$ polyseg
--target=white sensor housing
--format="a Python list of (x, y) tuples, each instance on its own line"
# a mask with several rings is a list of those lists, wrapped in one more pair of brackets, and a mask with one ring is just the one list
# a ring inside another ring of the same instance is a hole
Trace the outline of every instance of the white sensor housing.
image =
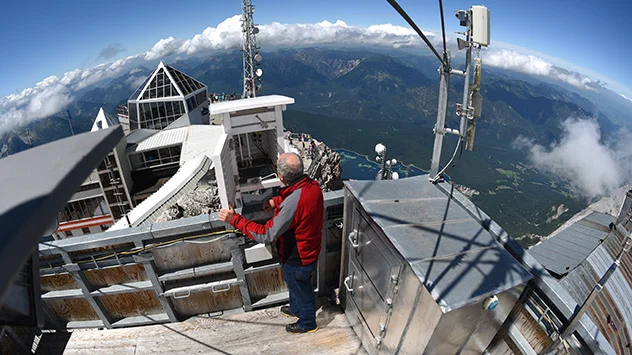
[(488, 8), (484, 6), (479, 5), (471, 6), (471, 27), (472, 41), (481, 45), (482, 46), (488, 46), (490, 42), (490, 16)]

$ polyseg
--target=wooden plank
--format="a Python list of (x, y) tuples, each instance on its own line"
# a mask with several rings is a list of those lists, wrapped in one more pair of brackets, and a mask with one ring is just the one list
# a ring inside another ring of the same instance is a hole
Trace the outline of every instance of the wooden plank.
[(289, 293), (290, 292), (287, 291), (269, 295), (259, 300), (252, 305), (253, 309), (258, 308), (264, 308), (273, 305), (281, 303), (287, 303), (289, 300)]
[(74, 299), (50, 300), (43, 300), (58, 320), (67, 322), (70, 321), (74, 321), (95, 320), (99, 318), (90, 304), (83, 298), (72, 298)]
[(119, 284), (137, 282), (148, 280), (143, 264), (135, 264), (130, 265), (87, 270), (83, 272), (89, 283), (89, 287), (92, 289), (96, 289)]
[(98, 297), (110, 316), (114, 319), (120, 319), (130, 317), (161, 313), (164, 312), (156, 294), (152, 291), (141, 291), (139, 292), (108, 295)]
[(283, 271), (280, 267), (275, 269), (246, 274), (246, 280), (252, 302), (254, 303), (263, 298), (269, 295), (287, 291), (288, 289), (283, 277)]
[(134, 354), (138, 355), (155, 354), (242, 354), (246, 355), (257, 354), (301, 354), (312, 355), (329, 354), (333, 355), (348, 354), (367, 355), (339, 306), (331, 306), (325, 300), (317, 312), (318, 332), (296, 335), (288, 334), (285, 330), (285, 325), (295, 321), (281, 315), (277, 308), (268, 309), (234, 315), (211, 318), (202, 316), (191, 318), (185, 322), (145, 326), (141, 328), (126, 328), (107, 330), (94, 330), (73, 332), (64, 350), (64, 354)]
[(151, 250), (157, 268), (160, 273), (171, 272), (188, 268), (216, 263), (226, 262), (230, 261), (231, 257), (230, 250), (224, 247), (220, 240), (215, 242), (202, 244), (186, 243), (177, 243), (172, 246), (163, 248), (155, 248)]
[(514, 321), (514, 325), (518, 328), (520, 332), (528, 342), (536, 353), (540, 353), (551, 344), (551, 340), (546, 333), (535, 320), (521, 304), (517, 304), (512, 315), (515, 315)]
[(153, 314), (140, 316), (128, 317), (112, 323), (112, 326), (115, 328), (135, 326), (140, 326), (161, 323), (169, 322), (169, 316), (165, 313), (159, 313), (157, 314)]
[(40, 277), (40, 284), (42, 292), (54, 291), (74, 289), (79, 289), (79, 286), (76, 282), (73, 277), (70, 273), (64, 273), (60, 274)]
[(191, 292), (189, 296), (185, 298), (171, 298), (174, 306), (179, 316), (188, 317), (206, 313), (209, 313), (241, 307), (242, 303), (241, 297), (238, 286), (232, 286), (228, 291), (224, 292), (214, 293), (210, 290), (197, 292)]

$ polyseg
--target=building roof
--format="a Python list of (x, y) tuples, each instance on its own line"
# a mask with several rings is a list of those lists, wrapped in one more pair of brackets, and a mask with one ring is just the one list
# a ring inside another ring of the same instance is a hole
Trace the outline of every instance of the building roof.
[(158, 66), (135, 91), (129, 99), (134, 101), (139, 100), (167, 98), (181, 99), (202, 89), (206, 89), (205, 85), (180, 71), (172, 67), (160, 62)]
[(158, 149), (162, 147), (171, 146), (183, 143), (187, 138), (188, 126), (178, 128), (161, 130), (142, 141), (135, 146), (128, 149), (128, 153), (135, 153)]
[(223, 113), (247, 110), (258, 108), (272, 107), (282, 105), (292, 104), (296, 101), (293, 98), (280, 95), (269, 95), (258, 97), (213, 103), (209, 105), (210, 115), (215, 115)]
[(358, 200), (366, 212), (398, 251), (441, 308), (444, 313), (471, 304), (491, 295), (507, 290), (530, 280), (532, 276), (508, 251), (503, 248), (489, 232), (458, 203), (445, 193), (437, 186), (429, 181), (426, 175), (395, 180), (375, 181), (349, 181), (344, 184)]
[(145, 140), (156, 133), (160, 131), (159, 130), (147, 129), (135, 129), (128, 135), (126, 137), (127, 144), (130, 145), (137, 144)]
[(182, 165), (186, 162), (202, 155), (212, 158), (216, 149), (217, 144), (224, 132), (223, 126), (201, 125), (192, 125), (188, 127), (188, 135), (183, 144), (180, 160), (180, 165)]
[(92, 132), (102, 129), (106, 129), (120, 123), (118, 117), (114, 115), (109, 114), (104, 111), (101, 106), (91, 129)]
[(586, 258), (606, 237), (610, 231), (609, 224), (615, 222), (616, 218), (607, 214), (594, 212), (589, 215), (556, 234), (555, 236), (543, 241), (530, 249), (529, 252), (548, 270), (560, 276), (564, 275), (575, 268), (586, 259)]
[[(598, 298), (594, 300), (587, 312), (602, 333), (607, 337), (610, 344), (615, 349), (617, 354), (629, 353), (628, 345), (632, 335), (632, 289), (632, 258), (624, 254), (620, 265), (607, 281), (599, 294)], [(579, 305), (584, 302), (593, 288), (612, 265), (629, 235), (623, 224), (620, 224), (606, 236), (604, 241), (594, 248), (586, 258), (563, 278), (559, 282), (572, 296)]]

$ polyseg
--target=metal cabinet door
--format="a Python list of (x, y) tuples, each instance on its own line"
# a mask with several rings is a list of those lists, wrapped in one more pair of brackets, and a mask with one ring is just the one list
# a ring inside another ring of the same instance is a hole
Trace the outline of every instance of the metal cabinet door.
[(381, 236), (373, 230), (367, 219), (357, 210), (357, 219), (359, 223), (356, 230), (355, 243), (351, 243), (352, 247), (351, 254), (351, 261), (355, 259), (377, 291), (382, 301), (392, 297), (394, 281), (399, 275), (401, 264), (392, 250), (393, 247), (383, 241)]
[(347, 295), (347, 304), (352, 303), (354, 307), (347, 307), (346, 311), (356, 311), (360, 313), (360, 317), (364, 322), (371, 335), (374, 340), (374, 347), (376, 343), (375, 339), (379, 339), (381, 335), (381, 330), (384, 326), (387, 313), (386, 304), (382, 302), (377, 291), (366, 275), (354, 262), (350, 262), (349, 267), (349, 274), (345, 280), (345, 284)]

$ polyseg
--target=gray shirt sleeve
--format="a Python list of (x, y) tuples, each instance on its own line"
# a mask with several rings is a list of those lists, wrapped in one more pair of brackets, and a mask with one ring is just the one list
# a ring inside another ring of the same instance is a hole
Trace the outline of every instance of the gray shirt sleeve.
[(254, 240), (260, 243), (268, 243), (273, 241), (288, 230), (294, 219), (301, 193), (301, 189), (297, 189), (290, 194), (281, 204), (279, 213), (266, 223), (263, 230), (255, 231), (249, 231)]

